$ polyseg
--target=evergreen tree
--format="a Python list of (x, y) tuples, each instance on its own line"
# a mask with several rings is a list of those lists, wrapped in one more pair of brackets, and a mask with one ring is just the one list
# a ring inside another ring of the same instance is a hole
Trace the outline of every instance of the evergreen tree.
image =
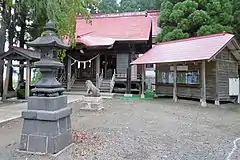
[(233, 22), (234, 32), (235, 34), (239, 41), (240, 39), (240, 1), (238, 0), (233, 0), (233, 9), (234, 23)]
[(116, 0), (101, 0), (99, 4), (98, 11), (98, 13), (114, 13), (118, 12), (119, 8), (119, 6)]
[(156, 40), (159, 41), (165, 41), (178, 39), (196, 36), (211, 34), (225, 31), (228, 32), (232, 32), (233, 30), (232, 25), (233, 21), (232, 10), (232, 5), (230, 0), (183, 0), (179, 2), (179, 0), (165, 0), (161, 6), (161, 14), (159, 18), (159, 25), (162, 29), (162, 32), (158, 36)]
[(121, 0), (120, 3), (120, 12), (133, 12), (137, 11), (154, 10), (159, 10), (161, 5), (162, 0)]

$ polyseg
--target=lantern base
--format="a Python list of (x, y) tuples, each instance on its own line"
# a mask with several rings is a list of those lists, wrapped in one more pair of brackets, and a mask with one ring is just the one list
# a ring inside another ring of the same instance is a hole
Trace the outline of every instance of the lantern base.
[(32, 89), (32, 91), (34, 96), (45, 97), (52, 97), (61, 96), (65, 90), (64, 88), (36, 88)]
[(60, 96), (56, 97), (29, 97), (28, 104), (28, 110), (22, 112), (22, 116), (24, 120), (21, 137), (19, 150), (31, 153), (49, 154), (47, 153), (53, 154), (57, 153), (62, 150), (68, 146), (72, 143), (72, 137), (71, 120), (70, 116), (72, 112), (72, 109), (67, 107), (67, 96)]

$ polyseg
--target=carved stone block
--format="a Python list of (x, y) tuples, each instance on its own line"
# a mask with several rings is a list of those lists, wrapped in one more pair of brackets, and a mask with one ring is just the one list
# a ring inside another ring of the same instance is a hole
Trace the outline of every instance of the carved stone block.
[(103, 109), (104, 108), (103, 105), (103, 98), (101, 97), (96, 97), (84, 96), (82, 102), (80, 104), (80, 109), (83, 110), (98, 111)]

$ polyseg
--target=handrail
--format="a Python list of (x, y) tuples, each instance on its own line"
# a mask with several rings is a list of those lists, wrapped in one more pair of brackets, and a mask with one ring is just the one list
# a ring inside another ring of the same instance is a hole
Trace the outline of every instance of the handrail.
[(62, 83), (63, 83), (65, 75), (63, 74), (61, 74), (61, 75), (58, 79), (59, 82)]
[(65, 76), (65, 72), (64, 71), (60, 73), (58, 72), (62, 70), (56, 70), (55, 72), (56, 72), (55, 76), (56, 74), (56, 80), (57, 78), (58, 82), (63, 83)]
[(71, 78), (70, 85), (70, 90), (71, 88), (74, 84), (76, 79), (76, 77), (74, 73)]
[(114, 68), (114, 72), (110, 83), (110, 92), (111, 94), (114, 88), (116, 75), (115, 70)]

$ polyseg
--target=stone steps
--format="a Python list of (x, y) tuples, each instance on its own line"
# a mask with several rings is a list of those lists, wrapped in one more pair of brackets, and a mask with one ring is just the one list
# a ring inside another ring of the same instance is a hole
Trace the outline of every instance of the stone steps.
[(110, 92), (110, 86), (111, 80), (103, 80), (100, 87), (100, 91), (103, 92)]

